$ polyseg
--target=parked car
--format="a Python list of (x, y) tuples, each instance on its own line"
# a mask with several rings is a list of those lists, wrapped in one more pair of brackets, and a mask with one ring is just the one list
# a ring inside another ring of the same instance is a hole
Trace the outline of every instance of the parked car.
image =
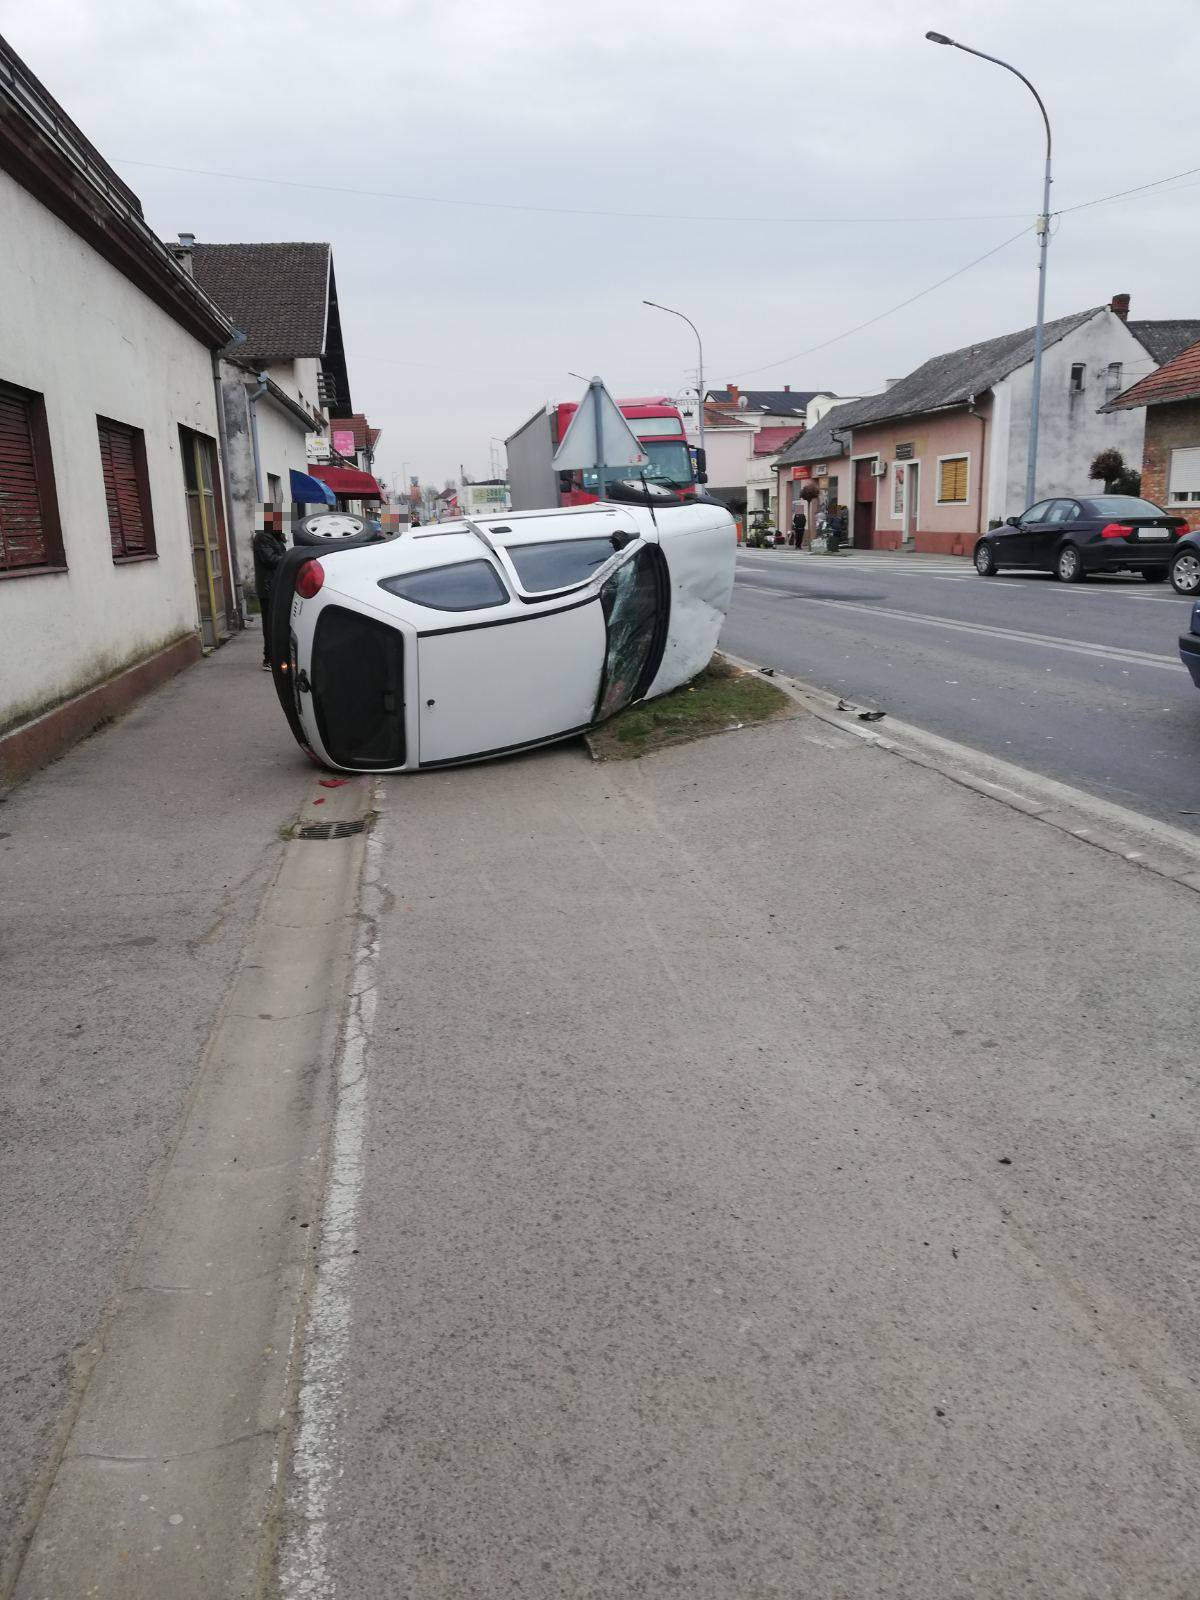
[(734, 577), (735, 527), (727, 508), (711, 500), (677, 500), (653, 506), (612, 502), (441, 523), (394, 540), (321, 538), (321, 517), (308, 518), (278, 570), (269, 621), (273, 677), (282, 706), (298, 742), (320, 762), (347, 771), (409, 771), (494, 756), (576, 734), (634, 701), (663, 694), (692, 678), (710, 659), (728, 608)]
[(1200, 689), (1200, 601), (1195, 601), (1192, 606), (1189, 631), (1179, 637), (1179, 650), (1182, 662), (1189, 672), (1196, 687)]
[(1177, 593), (1188, 596), (1200, 593), (1200, 528), (1180, 537), (1173, 553), (1170, 569), (1170, 582)]
[(1150, 583), (1166, 579), (1173, 547), (1188, 526), (1145, 499), (1120, 495), (1046, 499), (979, 538), (973, 558), (979, 575), (990, 577), (1006, 567), (1051, 571), (1062, 582), (1078, 582), (1095, 572), (1138, 571)]

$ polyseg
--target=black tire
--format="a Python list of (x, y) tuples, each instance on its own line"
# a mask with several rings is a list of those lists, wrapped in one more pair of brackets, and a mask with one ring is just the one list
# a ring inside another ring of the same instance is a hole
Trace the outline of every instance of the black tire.
[(1055, 560), (1054, 573), (1059, 582), (1078, 583), (1084, 581), (1087, 575), (1080, 552), (1074, 544), (1066, 543), (1060, 549)]
[(1175, 592), (1190, 598), (1200, 596), (1200, 551), (1188, 545), (1175, 556), (1170, 568), (1170, 580)]
[(1146, 583), (1160, 583), (1166, 580), (1168, 573), (1166, 566), (1142, 569), (1141, 575)]
[(974, 553), (974, 564), (977, 572), (980, 576), (989, 577), (996, 575), (998, 571), (995, 548), (989, 541), (982, 540), (977, 543)]

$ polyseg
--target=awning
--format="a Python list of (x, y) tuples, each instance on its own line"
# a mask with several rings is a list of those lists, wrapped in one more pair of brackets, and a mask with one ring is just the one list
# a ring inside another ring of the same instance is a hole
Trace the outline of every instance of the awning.
[(298, 504), (324, 504), (332, 506), (336, 504), (335, 495), (328, 485), (309, 474), (303, 473), (295, 469), (290, 469), (290, 482), (291, 500)]
[(356, 468), (341, 466), (313, 464), (310, 475), (323, 483), (338, 497), (362, 499), (383, 499), (383, 492), (375, 479), (369, 474)]

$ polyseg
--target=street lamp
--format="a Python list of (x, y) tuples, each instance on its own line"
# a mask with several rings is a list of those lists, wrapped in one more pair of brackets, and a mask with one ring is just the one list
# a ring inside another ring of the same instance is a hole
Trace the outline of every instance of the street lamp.
[(700, 334), (694, 323), (686, 315), (679, 311), (661, 304), (644, 299), (642, 303), (650, 307), (676, 316), (687, 322), (697, 339), (699, 360), (698, 375), (699, 400), (698, 411), (699, 446), (702, 456), (706, 459), (705, 450), (704, 403), (705, 405), (703, 363), (703, 348)]
[(1037, 314), (1034, 335), (1034, 348), (1025, 503), (1027, 508), (1035, 502), (1041, 372), (1044, 336), (1044, 317), (1047, 251), (1049, 236), (1049, 206), (1051, 179), (1051, 130), (1045, 105), (1030, 80), (1016, 68), (1001, 59), (961, 43), (939, 32), (926, 31), (926, 39), (937, 44), (953, 47), (1002, 67), (1020, 79), (1035, 98), (1045, 126), (1046, 138), (1046, 153), (1042, 210), (1037, 223), (1037, 230), (1040, 236)]

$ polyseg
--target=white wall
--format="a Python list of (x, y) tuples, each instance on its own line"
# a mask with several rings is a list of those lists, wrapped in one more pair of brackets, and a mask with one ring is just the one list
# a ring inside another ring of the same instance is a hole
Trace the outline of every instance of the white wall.
[[(708, 482), (710, 486), (741, 489), (745, 485), (747, 465), (752, 455), (756, 428), (720, 428), (706, 427), (705, 438)], [(687, 428), (687, 438), (690, 445), (699, 446), (699, 435), (695, 428)]]
[[(1078, 329), (1045, 350), (1043, 357), (1036, 492), (1035, 500), (1050, 495), (1085, 495), (1102, 491), (1102, 484), (1088, 478), (1088, 469), (1098, 451), (1110, 447), (1120, 450), (1129, 465), (1137, 470), (1142, 460), (1145, 410), (1121, 411), (1101, 416), (1096, 411), (1111, 395), (1106, 386), (1107, 366), (1114, 361), (1121, 361), (1125, 375), (1121, 387), (1154, 369), (1155, 364), (1119, 317), (1105, 308)], [(1030, 362), (997, 387), (1011, 390), (1003, 506), (989, 503), (988, 516), (1002, 518), (1026, 510), (1025, 492), (1032, 369)], [(1070, 368), (1075, 362), (1085, 365), (1084, 391), (1073, 395), (1070, 390)], [(997, 456), (1000, 452), (999, 432), (993, 441)]]
[[(182, 424), (217, 439), (218, 433), (210, 353), (6, 174), (0, 177), (0, 378), (44, 394), (68, 573), (0, 578), (0, 727), (19, 722), (198, 628), (178, 428)], [(158, 560), (120, 566), (113, 564), (97, 434), (98, 413), (144, 430)]]

